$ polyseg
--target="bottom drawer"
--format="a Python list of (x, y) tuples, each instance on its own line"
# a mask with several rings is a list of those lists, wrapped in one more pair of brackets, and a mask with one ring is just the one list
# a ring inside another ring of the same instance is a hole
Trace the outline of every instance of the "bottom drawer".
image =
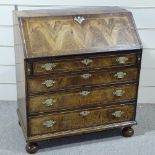
[(135, 111), (135, 105), (123, 105), (121, 106), (104, 108), (98, 107), (99, 108), (89, 109), (85, 109), (81, 111), (68, 112), (64, 112), (52, 114), (41, 116), (36, 116), (29, 118), (30, 135), (32, 136), (39, 135), (56, 132), (70, 130), (88, 127), (91, 127), (101, 125), (127, 121), (130, 121), (134, 119)]

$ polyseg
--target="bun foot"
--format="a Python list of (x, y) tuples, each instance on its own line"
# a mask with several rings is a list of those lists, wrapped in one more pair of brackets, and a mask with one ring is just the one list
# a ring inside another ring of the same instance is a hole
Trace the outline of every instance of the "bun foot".
[(35, 143), (27, 143), (26, 148), (27, 153), (32, 154), (36, 153), (38, 150), (39, 149), (37, 144)]
[(133, 136), (134, 132), (133, 128), (131, 127), (126, 127), (122, 129), (122, 135), (125, 137), (129, 137)]

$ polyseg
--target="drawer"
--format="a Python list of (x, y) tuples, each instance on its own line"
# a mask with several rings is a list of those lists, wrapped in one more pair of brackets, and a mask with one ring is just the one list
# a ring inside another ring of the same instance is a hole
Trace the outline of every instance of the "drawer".
[(106, 68), (110, 67), (126, 65), (136, 64), (136, 54), (127, 54), (119, 55), (120, 54), (116, 55), (100, 56), (93, 57), (77, 58), (71, 59), (55, 60), (38, 62), (34, 62), (33, 65), (33, 69), (34, 75), (41, 74), (45, 74), (57, 72), (62, 72), (77, 71), (95, 69)]
[(69, 112), (52, 114), (44, 116), (43, 115), (41, 116), (29, 118), (30, 135), (32, 136), (45, 134), (57, 132), (82, 128), (91, 127), (108, 124), (120, 122), (129, 121), (133, 120), (135, 115), (135, 105), (124, 105), (126, 106), (122, 106), (105, 108), (84, 109), (80, 111)]
[(70, 109), (83, 107), (90, 106), (101, 105), (108, 104), (108, 105), (112, 104), (116, 102), (120, 102), (132, 100), (136, 99), (136, 91), (137, 85), (135, 84), (130, 84), (132, 85), (113, 86), (109, 87), (97, 88), (85, 89), (79, 90), (75, 92), (61, 92), (47, 95), (31, 96), (29, 99), (29, 113), (45, 112), (56, 111), (54, 110)]
[(113, 83), (128, 81), (135, 80), (137, 79), (137, 75), (138, 73), (137, 68), (130, 68), (126, 69), (117, 69), (110, 71), (100, 71), (86, 72), (79, 74), (67, 74), (59, 76), (51, 75), (46, 76), (38, 78), (36, 77), (29, 79), (28, 80), (28, 88), (30, 93), (44, 92), (52, 90), (63, 89), (69, 88), (80, 87), (90, 85), (97, 85)]

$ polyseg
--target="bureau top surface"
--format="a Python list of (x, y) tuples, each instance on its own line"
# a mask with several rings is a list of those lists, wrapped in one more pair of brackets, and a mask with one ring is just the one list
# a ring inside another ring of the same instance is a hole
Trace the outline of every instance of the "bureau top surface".
[(141, 42), (137, 33), (133, 18), (131, 13), (124, 9), (117, 7), (85, 7), (75, 8), (71, 7), (67, 8), (63, 8), (55, 8), (48, 10), (34, 10), (20, 11), (16, 11), (16, 14), (19, 19), (22, 34), (25, 45), (25, 57), (30, 58), (40, 57), (69, 55), (78, 54), (93, 53), (115, 51), (126, 50), (141, 49), (142, 47)]

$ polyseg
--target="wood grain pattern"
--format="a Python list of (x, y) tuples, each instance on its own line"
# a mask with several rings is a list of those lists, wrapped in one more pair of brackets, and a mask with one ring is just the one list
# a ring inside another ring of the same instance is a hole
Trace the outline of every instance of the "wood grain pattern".
[[(111, 67), (117, 66), (128, 65), (136, 64), (136, 54), (134, 53), (132, 54), (126, 54), (114, 55), (110, 55), (104, 56), (106, 55), (96, 56), (86, 56), (82, 58), (81, 57), (76, 58), (76, 56), (73, 61), (73, 59), (69, 59), (51, 60), (41, 61), (37, 62), (33, 62), (33, 69), (34, 75), (53, 73), (60, 72), (67, 72), (71, 71), (73, 72), (77, 71), (95, 69), (99, 69)], [(53, 63), (56, 65), (50, 70), (46, 70), (43, 66), (48, 63)], [(116, 60), (121, 57), (123, 57), (127, 58), (127, 59), (124, 64), (121, 64)], [(91, 62), (87, 64), (84, 64), (83, 61), (85, 60), (91, 61)]]
[[(31, 153), (36, 151), (36, 147), (32, 143), (53, 138), (104, 130), (114, 128), (128, 127), (136, 124), (135, 120), (140, 68), (142, 47), (133, 18), (131, 13), (124, 9), (103, 7), (93, 8), (84, 8), (65, 10), (58, 9), (52, 10), (14, 12), (18, 16), (14, 22), (17, 76), (18, 114), (19, 120), (24, 133), (27, 144), (27, 151)], [(77, 19), (79, 18), (84, 20), (80, 23)], [(54, 67), (51, 69), (51, 63)], [(122, 63), (123, 59), (126, 61)]]
[[(101, 105), (110, 105), (115, 103), (116, 102), (121, 102), (125, 101), (132, 100), (136, 99), (136, 93), (137, 85), (135, 84), (131, 84), (133, 85), (127, 85), (113, 86), (109, 87), (85, 89), (84, 87), (84, 89), (72, 92), (62, 92), (45, 95), (33, 96), (29, 98), (29, 113), (48, 112), (56, 111), (60, 111), (64, 109), (72, 109), (86, 107)], [(119, 97), (113, 94), (114, 90), (115, 92), (117, 90), (123, 90), (126, 92), (121, 96)], [(51, 104), (50, 106), (44, 103), (44, 102), (49, 99), (51, 99), (55, 101), (52, 106)], [(87, 91), (91, 93), (86, 96), (82, 96), (80, 93), (83, 91)]]
[(80, 24), (73, 19), (77, 16), (73, 16), (41, 17), (22, 18), (23, 23), (24, 33), (26, 44), (28, 57), (34, 57), (53, 56), (64, 55), (88, 53), (106, 51), (113, 51), (117, 49), (121, 50), (132, 49), (139, 49), (140, 45), (139, 40), (136, 34), (134, 29), (134, 25), (129, 15), (125, 13), (118, 13), (112, 14), (88, 15), (84, 15), (82, 16), (85, 20)]
[(101, 131), (114, 129), (119, 128), (119, 129), (123, 127), (134, 126), (132, 125), (137, 125), (137, 122), (135, 121), (126, 121), (124, 122), (120, 122), (104, 125), (95, 126), (91, 127), (84, 128), (72, 130), (63, 131), (52, 134), (54, 133), (51, 133), (45, 134), (33, 136), (28, 137), (27, 141), (30, 142), (36, 142), (46, 140), (58, 138), (67, 136), (71, 136), (84, 134), (89, 133)]
[[(94, 85), (99, 85), (103, 84), (116, 83), (130, 80), (136, 80), (137, 78), (137, 69), (135, 68), (130, 68), (128, 69), (116, 69), (109, 71), (99, 71), (91, 72), (89, 71), (84, 73), (72, 75), (67, 75), (67, 74), (60, 76), (49, 75), (48, 77), (44, 76), (46, 77), (33, 78), (28, 80), (29, 93), (45, 92), (47, 91), (68, 88), (80, 87), (89, 85), (93, 86)], [(52, 80), (56, 82), (50, 87), (48, 87), (44, 84), (43, 83), (47, 80)], [(120, 72), (126, 73), (126, 75), (121, 79), (119, 79), (114, 75)], [(90, 75), (90, 77), (86, 79), (81, 76), (86, 75)]]
[[(117, 122), (128, 121), (133, 119), (135, 107), (134, 105), (128, 105), (124, 106), (121, 106), (104, 109), (105, 108), (97, 108), (89, 110), (86, 110), (90, 112), (87, 116), (81, 116), (80, 113), (81, 111), (64, 113), (58, 114), (53, 114), (46, 116), (42, 116), (34, 118), (29, 118), (30, 120), (30, 130), (31, 136), (42, 134), (52, 133), (62, 131), (73, 129), (84, 128), (86, 127), (104, 125)], [(49, 121), (52, 120), (56, 122), (52, 127), (47, 127), (43, 125), (45, 121)], [(117, 117), (113, 116), (113, 113), (117, 111), (121, 111), (124, 113), (119, 117)], [(85, 110), (84, 108), (82, 111), (86, 111)]]

